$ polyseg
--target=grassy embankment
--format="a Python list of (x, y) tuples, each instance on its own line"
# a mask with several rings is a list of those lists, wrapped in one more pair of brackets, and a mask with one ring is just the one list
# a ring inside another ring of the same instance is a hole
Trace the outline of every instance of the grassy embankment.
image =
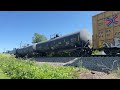
[[(5, 54), (0, 54), (0, 79), (75, 79), (79, 78), (79, 79), (81, 78), (82, 80), (81, 74), (89, 73), (90, 71), (80, 66), (80, 67), (76, 69), (75, 67), (67, 66), (54, 66), (47, 64), (42, 65), (38, 65), (35, 61), (25, 60), (21, 59), (17, 59), (13, 56)], [(120, 78), (120, 69), (113, 71), (111, 74), (106, 77), (107, 78)]]
[(81, 67), (78, 69), (74, 68), (76, 67), (68, 66), (53, 66), (48, 64), (40, 65), (36, 64), (36, 62), (34, 61), (19, 59), (17, 59), (13, 56), (5, 54), (0, 54), (0, 78), (4, 78), (17, 79), (72, 79), (72, 78), (74, 79), (79, 78), (79, 73), (84, 72), (88, 71), (87, 70)]

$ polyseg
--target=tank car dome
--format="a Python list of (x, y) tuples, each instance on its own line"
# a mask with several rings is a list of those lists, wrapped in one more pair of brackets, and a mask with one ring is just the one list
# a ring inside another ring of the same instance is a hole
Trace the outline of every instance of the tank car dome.
[(87, 42), (89, 39), (89, 44), (92, 45), (92, 35), (88, 30), (84, 29), (80, 31), (80, 37), (83, 41)]

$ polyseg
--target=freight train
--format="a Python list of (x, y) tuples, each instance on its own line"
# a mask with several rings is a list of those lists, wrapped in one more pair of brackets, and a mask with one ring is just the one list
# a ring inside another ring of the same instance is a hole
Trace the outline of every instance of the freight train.
[(90, 47), (92, 43), (92, 39), (89, 33), (85, 30), (82, 30), (71, 34), (59, 37), (60, 36), (56, 35), (57, 36), (49, 40), (43, 42), (37, 43), (23, 48), (19, 48), (12, 50), (14, 51), (9, 51), (8, 53), (16, 55), (16, 57), (35, 57), (56, 56), (56, 55), (61, 56), (65, 56), (64, 54), (65, 52), (69, 53), (66, 55), (71, 56), (81, 56), (83, 54), (87, 55), (91, 55), (92, 53), (91, 49)]
[(84, 30), (74, 33), (60, 37), (59, 38), (57, 34), (56, 37), (47, 41), (42, 42), (38, 43), (35, 44), (24, 48), (19, 48), (9, 52), (7, 52), (15, 55), (18, 57), (23, 57), (28, 56), (26, 57), (43, 56), (52, 56), (56, 55), (60, 56), (64, 56), (65, 53), (67, 53), (67, 56), (80, 56), (84, 55), (85, 56), (89, 56), (91, 55), (93, 51), (97, 50), (101, 51), (101, 50), (105, 52), (106, 55), (115, 55), (119, 53), (120, 53), (120, 11), (105, 11), (107, 12), (103, 12), (92, 17), (92, 23), (93, 31), (93, 35), (88, 34), (88, 32)]

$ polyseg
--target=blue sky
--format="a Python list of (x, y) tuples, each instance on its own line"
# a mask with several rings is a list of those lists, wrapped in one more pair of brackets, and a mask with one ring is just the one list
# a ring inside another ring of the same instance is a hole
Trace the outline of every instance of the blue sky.
[(82, 29), (88, 29), (92, 34), (92, 16), (97, 14), (102, 12), (100, 11), (0, 11), (0, 52), (6, 51), (7, 50), (11, 50), (14, 48), (19, 48), (20, 46), (21, 41), (22, 41), (22, 45), (27, 44), (31, 44), (34, 33), (37, 33), (45, 35), (48, 39), (51, 37), (49, 36), (55, 33), (59, 33), (63, 35), (64, 35), (81, 30)]

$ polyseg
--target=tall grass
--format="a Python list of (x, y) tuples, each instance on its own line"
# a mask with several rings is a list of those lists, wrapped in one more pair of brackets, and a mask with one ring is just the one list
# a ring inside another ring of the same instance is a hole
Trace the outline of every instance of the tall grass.
[(8, 77), (0, 68), (0, 79), (10, 79), (10, 77)]
[(15, 59), (15, 56), (14, 55), (6, 54), (0, 54), (0, 60), (9, 59)]

